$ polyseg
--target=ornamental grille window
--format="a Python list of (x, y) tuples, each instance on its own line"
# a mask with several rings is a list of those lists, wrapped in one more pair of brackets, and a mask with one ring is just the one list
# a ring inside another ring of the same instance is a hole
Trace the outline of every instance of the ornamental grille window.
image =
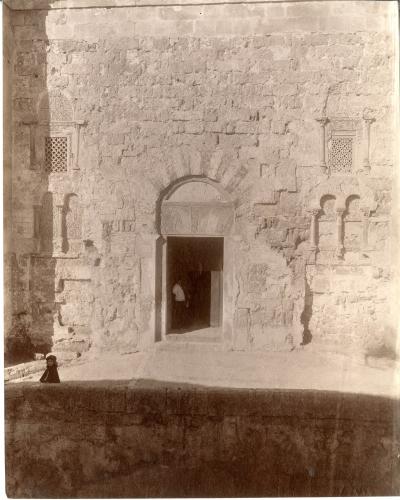
[(345, 136), (347, 137), (339, 137), (337, 136), (332, 138), (331, 145), (329, 152), (329, 164), (331, 171), (338, 172), (351, 172), (352, 168), (353, 158), (353, 137)]
[(67, 172), (68, 150), (68, 137), (45, 137), (45, 163), (46, 171), (51, 172)]

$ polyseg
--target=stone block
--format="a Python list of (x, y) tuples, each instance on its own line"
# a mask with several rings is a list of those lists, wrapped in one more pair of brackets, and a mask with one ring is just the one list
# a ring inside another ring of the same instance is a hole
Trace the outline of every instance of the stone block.
[(240, 122), (240, 121), (235, 124), (235, 133), (240, 134), (254, 134), (258, 132), (258, 122), (251, 122), (245, 121), (247, 122)]
[(284, 21), (284, 25), (282, 31), (289, 32), (316, 32), (320, 30), (320, 18), (316, 16), (316, 17), (301, 16), (297, 17), (291, 17), (287, 16)]
[[(55, 355), (59, 364), (69, 363), (70, 362), (77, 359), (77, 354), (80, 350), (77, 351), (67, 349), (63, 349), (63, 345), (57, 346), (59, 345), (55, 344), (52, 349), (51, 354)], [(84, 349), (82, 350), (86, 350), (88, 349)]]
[(186, 6), (184, 7), (180, 6), (176, 6), (160, 7), (158, 10), (158, 14), (161, 19), (172, 20), (178, 20), (197, 19), (202, 16), (203, 7), (199, 5), (200, 6)]
[(198, 122), (192, 121), (190, 121), (185, 123), (185, 132), (191, 134), (201, 134), (204, 130), (204, 125), (202, 121), (196, 121)]
[(296, 172), (296, 167), (289, 162), (287, 163), (283, 163), (279, 164), (276, 170), (275, 189), (278, 191), (285, 190), (292, 193), (297, 191)]
[(264, 17), (265, 13), (265, 9), (263, 5), (239, 4), (233, 4), (229, 5), (225, 5), (223, 13), (224, 17), (228, 19), (231, 18), (241, 18), (245, 19), (251, 17)]
[(108, 144), (113, 145), (117, 145), (124, 144), (125, 140), (125, 135), (122, 133), (118, 133), (120, 134), (110, 134), (107, 136), (107, 140)]
[(295, 193), (287, 191), (282, 191), (279, 198), (280, 204), (280, 211), (287, 216), (294, 216), (298, 215), (301, 210), (298, 204), (299, 203)]
[(311, 287), (314, 293), (329, 293), (331, 290), (331, 283), (329, 277), (323, 276), (318, 276), (313, 279)]
[(367, 25), (366, 16), (344, 16), (337, 16), (321, 17), (320, 22), (320, 30), (328, 32), (349, 32), (363, 31), (369, 28)]
[(218, 119), (218, 111), (214, 110), (205, 110), (204, 113), (204, 121), (209, 122), (216, 122)]
[(285, 134), (287, 124), (285, 120), (277, 119), (279, 120), (272, 120), (271, 125), (271, 129), (274, 134), (281, 134), (279, 135)]
[(157, 23), (149, 21), (140, 21), (135, 24), (135, 36), (145, 36), (151, 34), (154, 36), (168, 36), (181, 34), (186, 35), (193, 33), (194, 28), (193, 25), (193, 21), (189, 20), (167, 20)]
[(18, 12), (18, 11), (11, 13), (11, 24), (14, 26), (23, 26), (25, 23), (25, 13), (22, 11)]
[(298, 4), (287, 5), (286, 10), (286, 15), (289, 17), (298, 17), (302, 18), (309, 17), (325, 17), (330, 15), (330, 4), (316, 4), (312, 2), (303, 2)]
[(69, 64), (61, 67), (61, 74), (70, 75), (87, 75), (91, 73), (92, 69), (91, 65)]
[(14, 33), (15, 39), (23, 41), (34, 40), (41, 40), (45, 41), (47, 38), (46, 30), (35, 26), (20, 26), (18, 25), (14, 27)]
[(286, 7), (288, 7), (284, 4), (279, 4), (275, 5), (271, 4), (268, 4), (264, 6), (264, 15), (267, 19), (274, 18), (281, 18), (286, 16), (287, 15), (286, 11)]
[(50, 24), (46, 24), (46, 29), (42, 28), (45, 33), (47, 39), (73, 39), (75, 35), (75, 31), (73, 26), (69, 24), (64, 24), (56, 25), (48, 23)]
[(196, 19), (193, 26), (194, 28), (194, 34), (198, 36), (202, 36), (213, 35), (217, 33), (217, 30), (216, 25), (217, 21), (215, 19), (211, 19), (203, 20)]
[(126, 392), (126, 411), (130, 413), (141, 414), (145, 416), (149, 414), (156, 414), (161, 415), (166, 411), (167, 397), (167, 393), (166, 389), (161, 390), (156, 388), (155, 389), (137, 388), (134, 391), (132, 388)]
[(235, 319), (235, 339), (234, 343), (236, 349), (240, 350), (248, 348), (250, 340), (249, 338), (250, 316), (248, 308), (240, 308), (236, 310)]

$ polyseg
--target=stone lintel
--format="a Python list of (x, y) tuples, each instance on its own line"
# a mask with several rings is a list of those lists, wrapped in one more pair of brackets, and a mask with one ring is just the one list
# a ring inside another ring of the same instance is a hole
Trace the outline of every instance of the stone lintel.
[[(141, 7), (155, 7), (178, 6), (190, 6), (216, 4), (222, 5), (237, 4), (265, 4), (282, 3), (282, 0), (4, 0), (4, 4), (12, 10), (43, 10), (66, 9), (99, 8)], [(299, 0), (284, 0), (284, 3), (294, 3)], [(320, 0), (324, 2), (333, 2), (337, 0)]]

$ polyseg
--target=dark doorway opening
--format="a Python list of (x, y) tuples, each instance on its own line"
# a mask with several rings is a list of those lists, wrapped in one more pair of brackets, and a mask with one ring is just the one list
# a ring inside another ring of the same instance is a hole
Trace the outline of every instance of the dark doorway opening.
[(168, 297), (167, 306), (167, 333), (183, 333), (211, 327), (219, 327), (222, 323), (223, 255), (224, 239), (220, 237), (167, 237), (167, 293)]

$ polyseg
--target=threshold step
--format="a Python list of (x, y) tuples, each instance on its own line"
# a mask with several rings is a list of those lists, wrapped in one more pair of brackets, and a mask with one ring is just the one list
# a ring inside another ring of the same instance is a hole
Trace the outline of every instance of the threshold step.
[(181, 340), (177, 341), (173, 340), (166, 340), (156, 343), (155, 346), (156, 350), (161, 351), (190, 351), (194, 352), (199, 351), (223, 351), (227, 350), (223, 342), (219, 341), (211, 342), (213, 341), (187, 341)]

